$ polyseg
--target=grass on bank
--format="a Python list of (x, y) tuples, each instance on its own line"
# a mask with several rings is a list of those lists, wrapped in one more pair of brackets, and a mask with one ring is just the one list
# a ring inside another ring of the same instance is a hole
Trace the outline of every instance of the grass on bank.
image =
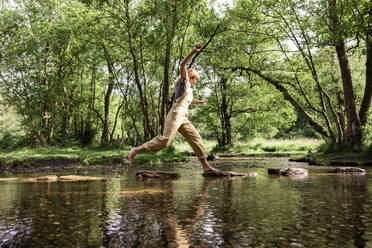
[[(127, 156), (129, 153), (131, 147), (109, 147), (105, 148), (93, 147), (86, 148), (76, 147), (45, 147), (41, 148), (24, 148), (11, 151), (0, 151), (0, 165), (3, 163), (10, 163), (15, 160), (20, 161), (31, 159), (41, 160), (66, 159), (78, 159), (82, 165), (96, 165), (111, 164), (119, 162), (127, 163)], [(138, 155), (135, 160), (135, 163), (154, 165), (164, 163), (177, 162), (186, 161), (187, 157), (179, 152), (173, 147), (168, 147), (167, 149), (154, 153), (149, 153), (145, 152)]]
[[(217, 142), (208, 140), (204, 142), (204, 146), (207, 154), (212, 152), (221, 153), (226, 153), (237, 154), (241, 153), (250, 154), (263, 154), (261, 155), (277, 153), (300, 154), (305, 154), (309, 151), (319, 149), (317, 148), (325, 142), (320, 139), (301, 138), (303, 139), (257, 139), (247, 142), (236, 142), (232, 148), (226, 147), (221, 148), (217, 147)], [(175, 144), (176, 149), (181, 152), (190, 151), (189, 145), (185, 142)]]
[(293, 161), (294, 160), (308, 162), (309, 164), (316, 165), (321, 165), (326, 166), (331, 165), (354, 166), (372, 166), (372, 142), (368, 142), (366, 141), (363, 147), (362, 151), (357, 152), (349, 151), (343, 151), (342, 148), (331, 143), (326, 142), (322, 144), (318, 147), (317, 152), (309, 153), (304, 156), (292, 156)]

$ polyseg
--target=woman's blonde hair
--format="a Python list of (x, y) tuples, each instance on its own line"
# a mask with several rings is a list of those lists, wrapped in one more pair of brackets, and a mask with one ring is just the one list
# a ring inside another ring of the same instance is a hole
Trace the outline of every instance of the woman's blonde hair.
[(192, 68), (190, 68), (187, 70), (187, 74), (189, 78), (194, 77), (195, 77), (196, 80), (199, 80), (200, 78), (199, 72)]

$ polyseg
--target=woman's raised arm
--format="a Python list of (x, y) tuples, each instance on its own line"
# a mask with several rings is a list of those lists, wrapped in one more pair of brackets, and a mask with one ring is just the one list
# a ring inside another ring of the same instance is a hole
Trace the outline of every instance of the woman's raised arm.
[(180, 66), (180, 78), (183, 80), (187, 79), (186, 78), (187, 73), (186, 66), (187, 62), (198, 52), (201, 51), (202, 47), (201, 44), (197, 43), (194, 47), (192, 51), (181, 61)]

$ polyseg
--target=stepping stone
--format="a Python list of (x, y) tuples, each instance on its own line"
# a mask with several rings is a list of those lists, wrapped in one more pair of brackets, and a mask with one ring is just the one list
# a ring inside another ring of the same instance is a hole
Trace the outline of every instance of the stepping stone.
[(360, 168), (356, 167), (338, 167), (334, 169), (329, 171), (329, 173), (345, 173), (356, 174), (365, 175), (366, 172), (365, 169)]
[(268, 168), (268, 174), (271, 174), (284, 176), (297, 177), (299, 176), (304, 177), (308, 175), (308, 170), (301, 168)]
[(213, 161), (218, 159), (219, 158), (218, 154), (214, 153), (211, 153), (211, 155), (210, 153), (206, 159), (209, 161)]
[(136, 178), (140, 179), (143, 178), (151, 178), (168, 179), (177, 179), (181, 177), (179, 173), (174, 172), (156, 171), (138, 171), (136, 174)]
[(226, 171), (220, 171), (216, 172), (208, 171), (203, 173), (202, 176), (207, 177), (233, 177), (237, 176), (246, 177), (253, 177), (257, 176), (257, 174), (256, 172), (244, 173), (240, 172)]

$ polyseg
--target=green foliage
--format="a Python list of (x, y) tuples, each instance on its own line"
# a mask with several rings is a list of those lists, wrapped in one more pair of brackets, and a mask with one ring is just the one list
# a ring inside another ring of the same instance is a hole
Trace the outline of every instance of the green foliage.
[(325, 154), (335, 153), (342, 152), (342, 148), (339, 146), (331, 142), (327, 141), (324, 144), (319, 147), (319, 151)]
[(234, 147), (228, 146), (224, 146), (220, 147), (218, 144), (212, 148), (211, 152), (218, 153), (228, 153), (232, 152), (237, 151)]
[(370, 156), (372, 153), (372, 141), (369, 146), (366, 148), (364, 154), (365, 152), (365, 154)]
[[(281, 138), (322, 137), (314, 127), (315, 122), (338, 137), (339, 127), (347, 125), (340, 72), (333, 45), (336, 34), (343, 35), (347, 45), (354, 46), (348, 52), (357, 106), (359, 107), (365, 87), (366, 59), (365, 43), (369, 17), (367, 0), (346, 2), (337, 6), (335, 12), (340, 18), (340, 24), (335, 32), (329, 31), (328, 2), (323, 0), (309, 1), (260, 1), (238, 0), (229, 8), (217, 8), (216, 1), (203, 0), (171, 1), (158, 2), (149, 0), (133, 1), (127, 6), (124, 0), (101, 1), (53, 0), (20, 0), (6, 2), (0, 5), (0, 86), (1, 106), (9, 106), (18, 121), (8, 119), (4, 122), (0, 113), (0, 147), (13, 149), (20, 145), (77, 147), (100, 143), (105, 121), (109, 124), (109, 144), (118, 147), (124, 145), (138, 145), (150, 138), (146, 127), (144, 113), (149, 116), (153, 131), (159, 135), (161, 131), (161, 101), (165, 90), (163, 86), (166, 80), (172, 83), (178, 76), (178, 65), (196, 42), (208, 45), (194, 62), (193, 67), (200, 71), (201, 77), (193, 94), (196, 99), (208, 98), (208, 103), (190, 108), (190, 119), (204, 138), (216, 140), (219, 146), (213, 150), (229, 151), (229, 147), (258, 151), (280, 151), (308, 149), (286, 146), (255, 145), (241, 148), (238, 142), (260, 138)], [(371, 141), (371, 119), (364, 129), (364, 141), (367, 146)], [(105, 106), (108, 84), (114, 84), (109, 104)], [(158, 153), (170, 159), (179, 155), (168, 151)], [(253, 69), (276, 82), (276, 86), (255, 73)]]
[(260, 154), (271, 153), (275, 154), (284, 153), (298, 153), (303, 154), (309, 151), (318, 149), (324, 146), (323, 142), (319, 139), (273, 139), (269, 140), (265, 139), (257, 139), (247, 142), (237, 142), (233, 147), (227, 146), (221, 148), (216, 144), (210, 152), (223, 153), (233, 153)]
[(8, 132), (3, 133), (1, 138), (0, 139), (0, 149), (3, 150), (11, 150), (19, 146), (20, 137), (18, 136), (16, 136), (11, 133), (7, 131)]

